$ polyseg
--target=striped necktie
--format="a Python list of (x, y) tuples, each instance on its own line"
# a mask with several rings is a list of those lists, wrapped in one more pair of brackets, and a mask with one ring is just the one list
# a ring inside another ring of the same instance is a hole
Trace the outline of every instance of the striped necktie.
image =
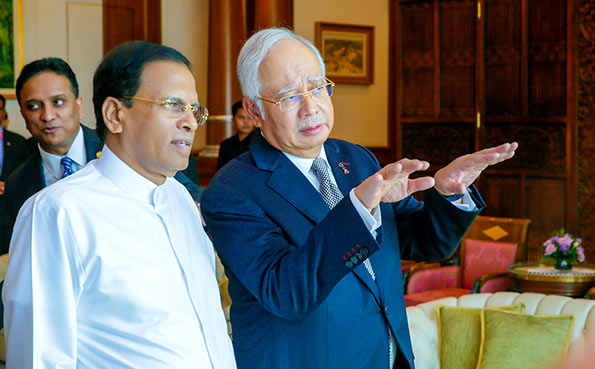
[(75, 171), (73, 167), (73, 165), (74, 161), (70, 158), (66, 156), (65, 156), (61, 159), (61, 163), (64, 169), (62, 176), (62, 178), (64, 178), (74, 173)]

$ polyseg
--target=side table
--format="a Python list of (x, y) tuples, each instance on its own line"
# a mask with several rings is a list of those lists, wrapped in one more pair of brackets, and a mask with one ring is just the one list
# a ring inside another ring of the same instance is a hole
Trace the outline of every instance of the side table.
[(562, 295), (572, 297), (584, 297), (586, 293), (591, 287), (595, 286), (595, 266), (587, 265), (573, 266), (572, 270), (563, 271), (555, 269), (552, 265), (547, 265), (536, 263), (518, 263), (507, 266), (507, 275), (513, 280), (509, 289), (520, 292), (532, 292), (548, 294)]

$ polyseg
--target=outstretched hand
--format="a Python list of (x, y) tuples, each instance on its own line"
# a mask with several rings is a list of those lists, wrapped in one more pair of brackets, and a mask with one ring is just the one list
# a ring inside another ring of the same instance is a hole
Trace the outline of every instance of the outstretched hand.
[(355, 194), (365, 207), (369, 209), (375, 208), (381, 202), (395, 202), (403, 199), (413, 193), (431, 188), (434, 184), (434, 179), (431, 177), (422, 177), (414, 179), (409, 179), (410, 174), (421, 170), (425, 170), (429, 167), (429, 163), (425, 161), (406, 159), (402, 159), (397, 162), (388, 165), (383, 168), (367, 179), (355, 188)]
[(472, 184), (485, 168), (491, 165), (497, 164), (514, 156), (518, 143), (514, 142), (500, 145), (496, 147), (489, 148), (470, 154), (459, 157), (437, 172), (434, 177), (435, 181), (435, 189), (443, 195), (464, 194), (467, 188)]

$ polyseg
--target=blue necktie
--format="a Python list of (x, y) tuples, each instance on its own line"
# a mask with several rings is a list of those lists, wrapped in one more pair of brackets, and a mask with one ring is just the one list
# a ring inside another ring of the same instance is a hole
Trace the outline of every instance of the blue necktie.
[(61, 159), (61, 163), (64, 169), (62, 176), (62, 178), (64, 178), (74, 173), (75, 171), (73, 167), (73, 163), (74, 163), (72, 159), (66, 156)]

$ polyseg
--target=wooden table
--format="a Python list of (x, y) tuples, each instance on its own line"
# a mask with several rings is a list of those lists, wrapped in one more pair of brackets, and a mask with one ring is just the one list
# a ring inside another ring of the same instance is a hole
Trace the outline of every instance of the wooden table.
[(590, 265), (575, 265), (571, 270), (565, 271), (557, 270), (551, 265), (546, 265), (535, 263), (519, 263), (508, 266), (507, 272), (512, 281), (510, 289), (519, 292), (531, 292), (561, 295), (573, 297), (583, 297), (589, 289), (595, 285), (595, 267)]

